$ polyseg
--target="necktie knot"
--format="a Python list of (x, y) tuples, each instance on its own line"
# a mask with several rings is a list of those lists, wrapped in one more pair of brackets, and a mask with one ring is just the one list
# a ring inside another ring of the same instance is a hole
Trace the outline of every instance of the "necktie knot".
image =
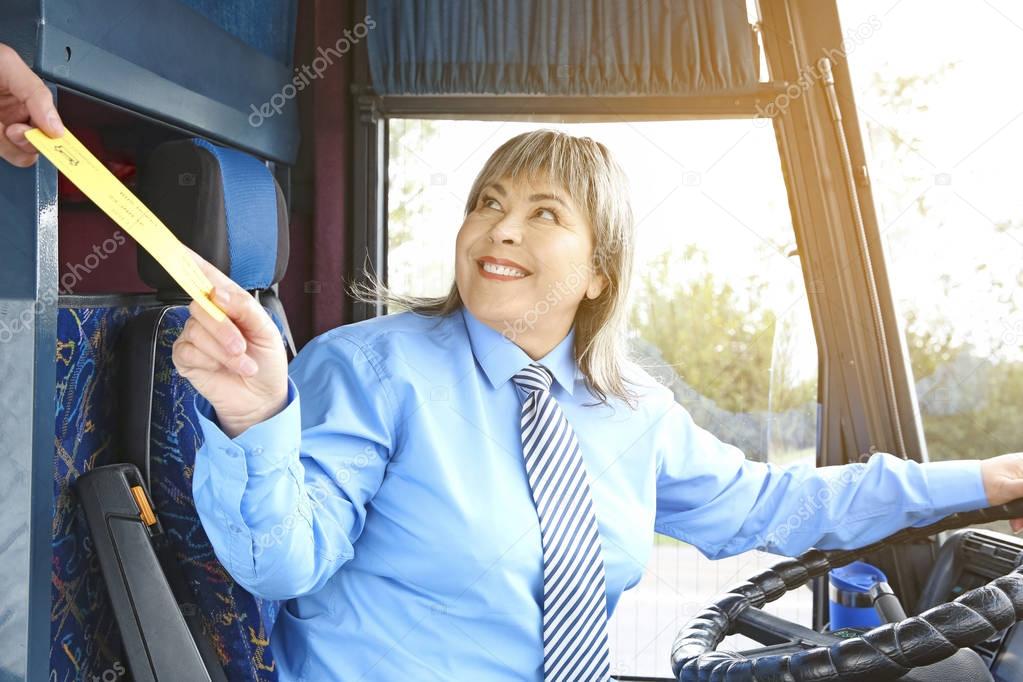
[(552, 385), (553, 377), (549, 369), (542, 365), (537, 363), (532, 363), (513, 376), (513, 382), (528, 393), (536, 391), (549, 391)]

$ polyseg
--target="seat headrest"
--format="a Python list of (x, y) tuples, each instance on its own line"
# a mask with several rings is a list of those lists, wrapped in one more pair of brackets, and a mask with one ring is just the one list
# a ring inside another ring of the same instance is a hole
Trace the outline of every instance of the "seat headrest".
[[(139, 174), (137, 192), (140, 198), (179, 239), (247, 290), (265, 289), (281, 280), (286, 270), (289, 253), (288, 213), (281, 188), (266, 165), (248, 154), (212, 144), (206, 140), (195, 138), (163, 143), (154, 148)], [(142, 280), (156, 289), (160, 298), (179, 298), (186, 295), (161, 266), (145, 250), (139, 249), (138, 268)]]

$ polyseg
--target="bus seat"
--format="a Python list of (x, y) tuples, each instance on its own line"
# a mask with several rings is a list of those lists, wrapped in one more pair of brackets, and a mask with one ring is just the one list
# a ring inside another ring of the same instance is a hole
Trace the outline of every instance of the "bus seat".
[[(194, 388), (177, 375), (171, 359), (171, 349), (190, 313), (183, 302), (138, 316), (125, 326), (120, 343), (123, 373), (118, 378), (118, 390), (131, 404), (120, 423), (122, 452), (137, 466), (147, 484), (167, 542), (194, 598), (198, 613), (230, 680), (276, 680), (275, 668), (268, 644), (278, 605), (255, 598), (234, 582), (218, 561), (197, 516), (191, 494), (193, 463), (201, 438), (193, 409)], [(287, 321), (271, 287), (283, 277), (289, 255), (287, 210), (281, 190), (266, 166), (251, 156), (197, 139), (164, 143), (153, 151), (140, 174), (138, 191), (144, 202), (182, 241), (258, 297), (272, 311), (275, 322), (287, 338)], [(157, 290), (157, 297), (170, 301), (188, 299), (151, 256), (140, 250), (138, 264), (141, 279)]]
[[(142, 280), (154, 289), (162, 305), (142, 311), (124, 324), (117, 342), (118, 369), (114, 389), (122, 404), (116, 424), (115, 459), (135, 466), (148, 491), (162, 532), (152, 541), (166, 577), (162, 589), (171, 587), (208, 669), (210, 658), (216, 659), (227, 679), (266, 682), (278, 679), (268, 641), (279, 605), (255, 598), (234, 582), (216, 557), (195, 511), (190, 488), (194, 458), (201, 439), (193, 409), (194, 388), (177, 375), (171, 359), (172, 346), (188, 317), (187, 296), (151, 257), (139, 250), (138, 271)], [(288, 220), (282, 192), (267, 167), (251, 156), (197, 139), (167, 142), (154, 149), (139, 175), (138, 194), (176, 236), (260, 299), (287, 340), (290, 336), (283, 310), (271, 287), (283, 277), (288, 257)], [(133, 614), (115, 613), (121, 628), (130, 627)], [(106, 575), (107, 583), (114, 590), (119, 576)]]
[(52, 533), (51, 612), (51, 648), (49, 681), (56, 682), (102, 679), (125, 669), (126, 664), (121, 655), (121, 640), (84, 517), (70, 489), (71, 484), (82, 474), (92, 469), (117, 462), (115, 439), (118, 404), (114, 379), (116, 341), (125, 324), (142, 310), (139, 306), (101, 306), (60, 307), (57, 316), (54, 479)]
[(278, 604), (253, 597), (231, 578), (216, 557), (196, 513), (191, 492), (195, 454), (202, 441), (192, 406), (195, 392), (190, 383), (178, 376), (171, 359), (171, 349), (188, 318), (188, 308), (182, 304), (151, 310), (129, 322), (122, 333), (120, 347), (126, 349), (117, 391), (130, 399), (132, 406), (123, 414), (121, 443), (130, 444), (121, 449), (142, 475), (163, 529), (163, 542), (194, 600), (189, 610), (197, 614), (207, 637), (211, 640), (229, 680), (276, 680), (275, 668), (269, 646), (269, 636), (276, 618)]

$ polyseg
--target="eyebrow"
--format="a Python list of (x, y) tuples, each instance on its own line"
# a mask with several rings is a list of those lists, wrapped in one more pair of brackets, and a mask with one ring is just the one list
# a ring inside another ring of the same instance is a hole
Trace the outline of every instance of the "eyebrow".
[[(552, 200), (558, 202), (567, 209), (571, 209), (561, 198), (556, 195), (548, 193), (538, 193), (530, 196), (528, 200), (533, 202), (545, 200)], [(507, 193), (504, 187), (499, 183), (492, 183), (490, 186), (496, 191), (503, 196), (507, 196)]]
[(559, 203), (567, 209), (570, 207), (566, 204), (563, 200), (557, 196), (553, 194), (545, 193), (541, 193), (537, 194), (534, 194), (529, 197), (529, 200), (533, 202), (545, 200), (551, 200), (555, 201)]

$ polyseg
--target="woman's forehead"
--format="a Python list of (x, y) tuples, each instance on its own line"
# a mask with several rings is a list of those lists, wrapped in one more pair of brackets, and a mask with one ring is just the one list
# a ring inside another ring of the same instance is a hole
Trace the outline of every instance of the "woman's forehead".
[(563, 184), (551, 181), (548, 177), (542, 176), (527, 177), (521, 176), (504, 176), (490, 180), (483, 185), (492, 189), (497, 193), (506, 196), (513, 194), (531, 201), (551, 200), (560, 202), (573, 210), (579, 210), (579, 203)]

